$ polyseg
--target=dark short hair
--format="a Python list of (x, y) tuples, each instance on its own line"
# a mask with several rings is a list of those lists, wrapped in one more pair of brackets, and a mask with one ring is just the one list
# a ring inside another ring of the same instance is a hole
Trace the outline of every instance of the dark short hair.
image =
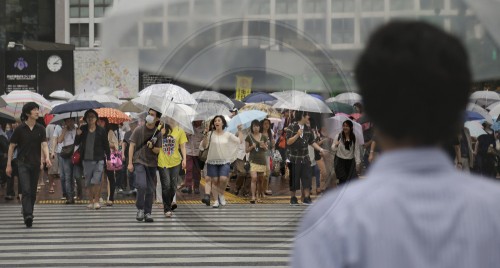
[(251, 123), (251, 131), (253, 131), (253, 127), (256, 126), (260, 126), (258, 127), (262, 130), (261, 122), (257, 120), (253, 120)]
[(223, 115), (216, 115), (210, 122), (209, 126), (210, 130), (216, 129), (215, 128), (214, 122), (216, 118), (221, 118), (221, 119), (223, 123), (222, 129), (225, 129), (227, 127), (227, 123)]
[(30, 114), (32, 110), (40, 108), (38, 104), (34, 102), (27, 102), (29, 103), (25, 103), (22, 108), (22, 114), (20, 117), (21, 121), (26, 121), (28, 117), (27, 114)]
[(156, 116), (157, 118), (161, 118), (162, 117), (162, 113), (154, 109), (151, 108), (147, 111), (149, 112), (151, 110), (156, 112)]
[(305, 111), (296, 111), (295, 114), (294, 120), (296, 121), (300, 121), (301, 119), (307, 115), (309, 115), (309, 112)]
[(98, 114), (95, 110), (91, 109), (87, 110), (84, 114), (84, 120), (87, 124), (88, 122), (88, 120), (87, 119), (89, 114), (91, 114), (91, 113), (95, 115), (96, 119), (100, 118), (99, 117)]
[(462, 117), (469, 97), (469, 91), (471, 83), (471, 76), (468, 57), (463, 45), (457, 38), (436, 27), (424, 22), (410, 21), (393, 21), (375, 31), (369, 40), (366, 47), (360, 56), (355, 69), (356, 80), (362, 96), (365, 111), (372, 121), (383, 134), (395, 140), (407, 140), (417, 145), (434, 145), (447, 142), (453, 137), (457, 135), (463, 121)]

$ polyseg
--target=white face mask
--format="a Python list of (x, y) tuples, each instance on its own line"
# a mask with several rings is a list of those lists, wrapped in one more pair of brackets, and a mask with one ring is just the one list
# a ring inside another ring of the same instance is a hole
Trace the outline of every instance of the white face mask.
[(155, 118), (151, 115), (147, 115), (145, 121), (146, 119), (146, 122), (150, 124), (153, 123)]

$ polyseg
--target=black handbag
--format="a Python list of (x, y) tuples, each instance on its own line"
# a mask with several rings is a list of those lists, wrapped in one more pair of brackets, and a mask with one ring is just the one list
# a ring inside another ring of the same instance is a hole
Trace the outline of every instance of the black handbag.
[(72, 145), (63, 146), (61, 151), (60, 154), (61, 157), (67, 159), (71, 158), (74, 152), (74, 147), (75, 147), (72, 143)]

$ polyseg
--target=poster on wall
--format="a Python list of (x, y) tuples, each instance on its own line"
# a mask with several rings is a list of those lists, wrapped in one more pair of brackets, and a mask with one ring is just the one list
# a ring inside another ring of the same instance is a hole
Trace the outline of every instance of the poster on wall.
[(9, 93), (14, 90), (29, 90), (37, 93), (38, 78), (37, 71), (37, 51), (5, 51), (5, 93)]
[[(103, 87), (113, 88), (112, 94), (119, 98), (132, 98), (137, 95), (139, 82), (138, 81), (138, 64), (126, 66), (113, 60), (103, 58), (100, 51), (93, 51), (82, 50), (74, 52), (75, 66), (75, 94), (86, 92), (94, 92)], [(128, 56), (125, 52), (122, 57), (134, 57), (133, 52)]]
[(141, 90), (145, 88), (154, 84), (159, 84), (172, 83), (173, 79), (170, 77), (158, 74), (153, 74), (145, 72), (139, 72), (139, 89)]

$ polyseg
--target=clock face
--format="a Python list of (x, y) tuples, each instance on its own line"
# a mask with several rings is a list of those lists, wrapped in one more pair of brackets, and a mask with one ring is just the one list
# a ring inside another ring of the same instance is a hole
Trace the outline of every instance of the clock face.
[(49, 57), (47, 61), (47, 66), (50, 71), (55, 72), (59, 71), (61, 69), (62, 65), (62, 60), (59, 56), (55, 55), (53, 55)]

